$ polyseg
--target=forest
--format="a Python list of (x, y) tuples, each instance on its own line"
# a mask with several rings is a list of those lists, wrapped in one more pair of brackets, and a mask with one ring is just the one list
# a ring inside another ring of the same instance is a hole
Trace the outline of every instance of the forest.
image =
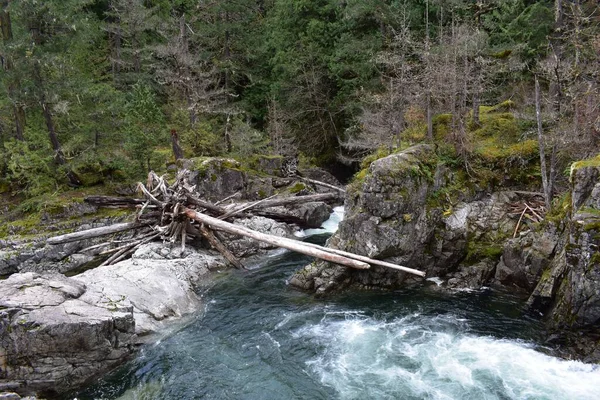
[(226, 156), (244, 160), (258, 154), (296, 158), (302, 163), (326, 167), (347, 179), (357, 171), (364, 156), (385, 155), (418, 142), (435, 142), (446, 151), (451, 162), (464, 166), (467, 173), (482, 177), (489, 166), (519, 168), (533, 161), (535, 166), (524, 179), (536, 181), (549, 203), (567, 177), (571, 161), (597, 158), (600, 142), (600, 11), (597, 1), (463, 0), (203, 0), (1, 0), (0, 87), (0, 195), (7, 199), (16, 196), (23, 212), (39, 209), (49, 197), (75, 189), (98, 188), (106, 194), (123, 183), (139, 179), (152, 170), (162, 173), (179, 158)]

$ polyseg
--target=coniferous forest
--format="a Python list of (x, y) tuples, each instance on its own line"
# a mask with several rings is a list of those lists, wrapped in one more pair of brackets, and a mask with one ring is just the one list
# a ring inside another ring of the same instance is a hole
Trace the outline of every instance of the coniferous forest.
[(300, 158), (300, 162), (346, 171), (347, 177), (359, 169), (359, 161), (370, 154), (384, 155), (420, 141), (436, 142), (445, 149), (452, 162), (462, 165), (469, 174), (484, 179), (488, 167), (519, 167), (533, 160), (536, 166), (522, 179), (538, 181), (549, 203), (565, 176), (564, 171), (571, 161), (596, 157), (600, 143), (600, 11), (597, 1), (463, 0), (243, 0), (221, 1), (173, 0), (1, 0), (0, 20), (2, 39), (0, 46), (0, 190), (6, 198), (16, 195), (25, 211), (38, 209), (49, 196), (75, 189), (102, 187), (103, 191), (145, 176), (149, 170), (163, 171), (178, 158), (221, 155), (245, 160), (256, 153)]

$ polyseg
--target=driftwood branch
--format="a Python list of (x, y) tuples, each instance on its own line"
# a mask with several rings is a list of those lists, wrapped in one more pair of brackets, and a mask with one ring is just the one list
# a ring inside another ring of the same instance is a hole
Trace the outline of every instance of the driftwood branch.
[(312, 202), (323, 201), (327, 201), (339, 199), (339, 195), (335, 193), (323, 193), (319, 194), (307, 195), (302, 196), (298, 196), (284, 197), (276, 199), (265, 199), (265, 200), (252, 203), (244, 203), (236, 206), (244, 208), (243, 207), (254, 204), (250, 209), (261, 209), (274, 207), (281, 206), (287, 206), (306, 203)]

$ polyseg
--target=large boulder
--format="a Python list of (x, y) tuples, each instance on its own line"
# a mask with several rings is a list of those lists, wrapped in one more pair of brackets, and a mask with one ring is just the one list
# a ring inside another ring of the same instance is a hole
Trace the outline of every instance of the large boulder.
[(30, 272), (15, 274), (0, 283), (0, 384), (22, 394), (38, 392), (52, 395), (76, 387), (92, 377), (107, 371), (125, 360), (133, 353), (135, 340), (135, 324), (131, 307), (121, 306), (117, 304), (96, 304), (85, 301), (83, 297), (91, 290), (83, 283), (56, 273), (39, 274)]

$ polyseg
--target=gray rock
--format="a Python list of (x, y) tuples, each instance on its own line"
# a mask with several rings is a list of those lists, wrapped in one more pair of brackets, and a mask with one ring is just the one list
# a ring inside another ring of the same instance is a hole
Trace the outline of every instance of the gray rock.
[(0, 400), (18, 400), (22, 399), (22, 397), (16, 393), (12, 392), (9, 392), (5, 393), (0, 393)]
[(196, 161), (188, 163), (187, 167), (191, 170), (189, 177), (189, 181), (196, 185), (196, 190), (200, 196), (211, 201), (221, 200), (238, 192), (242, 193), (246, 187), (248, 178), (246, 173), (239, 169), (240, 163), (233, 159), (219, 158), (209, 158), (203, 161)]
[(507, 286), (514, 285), (523, 289), (531, 293), (539, 281), (543, 272), (547, 269), (551, 262), (559, 242), (560, 238), (555, 230), (548, 229), (542, 232), (530, 232), (518, 238), (508, 240), (504, 246), (502, 258), (498, 266), (495, 277), (497, 282)]
[(157, 242), (140, 247), (131, 259), (112, 266), (100, 267), (70, 278), (57, 273), (16, 273), (0, 283), (0, 385), (17, 385), (12, 391), (25, 394), (35, 392), (52, 394), (61, 393), (75, 387), (121, 363), (133, 354), (136, 345), (148, 340), (150, 334), (162, 333), (168, 327), (197, 311), (202, 304), (197, 292), (198, 287), (209, 282), (208, 271), (224, 265), (220, 257), (208, 255), (189, 248), (182, 252), (180, 246), (170, 249)]
[(19, 393), (27, 394), (34, 391), (51, 394), (62, 392), (80, 385), (93, 376), (107, 371), (132, 355), (135, 338), (132, 309), (106, 307), (102, 305), (86, 303), (82, 298), (89, 289), (82, 283), (55, 273), (38, 274), (30, 273), (14, 274), (0, 283), (0, 337), (1, 346), (0, 384), (13, 382), (22, 385), (14, 389)]
[(224, 265), (220, 257), (201, 253), (188, 246), (183, 254), (179, 245), (170, 249), (159, 243), (151, 243), (141, 247), (130, 259), (111, 266), (95, 268), (74, 277), (76, 281), (84, 283), (88, 288), (98, 290), (88, 290), (81, 299), (91, 304), (97, 304), (105, 307), (132, 308), (136, 322), (135, 332), (139, 337), (160, 332), (170, 325), (172, 320), (177, 320), (198, 310), (202, 303), (195, 290), (198, 285), (208, 278), (208, 271)]
[[(252, 256), (274, 248), (274, 246), (248, 238), (235, 235), (218, 232), (216, 233), (223, 241), (232, 253), (239, 258)], [(236, 224), (242, 226), (264, 233), (284, 237), (293, 237), (293, 228), (284, 223), (281, 223), (265, 217), (256, 216), (251, 218), (237, 220)]]
[(282, 207), (271, 207), (264, 210), (274, 212), (296, 218), (302, 221), (300, 224), (302, 228), (319, 228), (330, 216), (333, 210), (331, 206), (323, 202), (311, 202), (305, 203), (296, 206)]

